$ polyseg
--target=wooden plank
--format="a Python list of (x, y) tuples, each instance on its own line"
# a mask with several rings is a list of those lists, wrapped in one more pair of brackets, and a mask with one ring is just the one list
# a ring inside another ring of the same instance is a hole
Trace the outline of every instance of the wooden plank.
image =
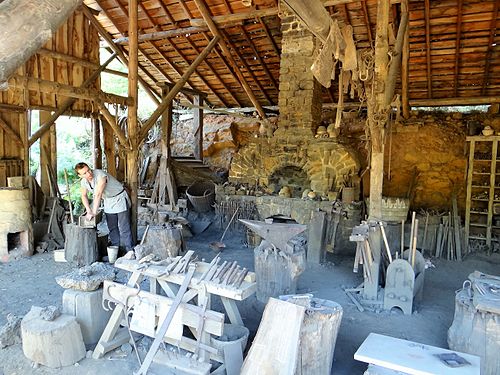
[(299, 336), (305, 312), (305, 307), (272, 298), (270, 298), (264, 310), (262, 319), (252, 345), (244, 362), (241, 371), (241, 375), (270, 374), (291, 375), (295, 374), (295, 369), (299, 347)]

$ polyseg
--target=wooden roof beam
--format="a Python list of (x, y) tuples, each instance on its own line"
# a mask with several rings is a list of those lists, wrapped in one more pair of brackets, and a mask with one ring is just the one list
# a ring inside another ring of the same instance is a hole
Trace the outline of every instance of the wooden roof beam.
[(245, 78), (239, 69), (234, 59), (231, 54), (231, 52), (223, 40), (223, 36), (221, 32), (217, 27), (213, 20), (212, 21), (211, 15), (206, 6), (203, 0), (194, 0), (199, 10), (213, 35), (219, 37), (220, 45), (224, 53), (229, 60), (231, 64), (234, 68), (237, 75), (246, 93), (257, 110), (258, 113), (261, 118), (266, 118), (266, 115), (261, 105), (258, 101), (247, 82)]
[(426, 50), (427, 72), (427, 89), (428, 93), (426, 97), (431, 98), (433, 97), (432, 88), (432, 75), (431, 52), (430, 29), (430, 0), (424, 0), (425, 26), (425, 30)]
[(371, 25), (369, 17), (369, 13), (367, 8), (366, 1), (361, 1), (362, 7), (362, 11), (366, 26), (367, 30), (367, 33), (370, 45), (373, 47), (374, 47), (374, 43), (372, 34)]
[(30, 77), (17, 75), (13, 75), (8, 81), (9, 87), (13, 88), (37, 91), (44, 92), (50, 94), (56, 94), (69, 97), (93, 101), (94, 100), (99, 100), (104, 102), (127, 106), (133, 104), (133, 98), (116, 95), (117, 94), (106, 93), (100, 90), (78, 87), (57, 83), (51, 81)]
[[(278, 15), (279, 7), (272, 7), (270, 8), (261, 9), (257, 10), (253, 10), (249, 12), (243, 12), (230, 14), (226, 15), (216, 16), (212, 16), (211, 19), (218, 27), (225, 27), (225, 26), (251, 19), (255, 19), (261, 17), (275, 16)], [(324, 7), (333, 6), (346, 4), (353, 3), (364, 2), (367, 0), (328, 0), (323, 2)], [(191, 19), (190, 22), (191, 26), (203, 27), (207, 24), (206, 20), (200, 19)], [(391, 0), (390, 3), (393, 4), (397, 4), (401, 2), (401, 0)]]
[[(84, 14), (101, 36), (108, 44), (113, 51), (117, 54), (122, 64), (128, 67), (128, 59), (124, 52), (122, 48), (113, 43), (113, 39), (110, 35), (99, 22), (94, 16), (92, 12), (86, 5), (82, 6), (82, 10)], [(159, 102), (153, 90), (145, 80), (139, 77), (139, 81), (146, 92), (150, 96), (153, 101), (157, 103)], [(96, 0), (99, 6), (103, 9), (98, 0)], [(111, 23), (113, 23), (109, 16), (108, 17)], [(145, 69), (141, 67), (143, 73)]]
[(463, 0), (458, 0), (457, 21), (456, 20), (457, 30), (455, 48), (455, 60), (454, 79), (454, 96), (456, 97), (458, 93), (458, 78), (460, 63), (460, 56), (461, 40), (462, 18), (462, 14)]
[(497, 27), (496, 26), (498, 15), (499, 5), (499, 1), (495, 1), (494, 6), (493, 15), (491, 21), (490, 32), (487, 49), (486, 56), (486, 62), (482, 87), (482, 95), (486, 95), (487, 87), (489, 82), (490, 66), (491, 63), (492, 45), (494, 42), (494, 38), (496, 34)]
[(257, 86), (262, 95), (263, 95), (270, 105), (274, 105), (273, 101), (271, 99), (249, 66), (244, 58), (239, 52), (234, 44), (231, 42), (229, 37), (225, 31), (221, 31), (221, 32), (225, 39), (225, 41), (232, 49), (237, 58), (238, 58), (245, 69)]
[(260, 56), (260, 53), (259, 53), (244, 27), (241, 26), (240, 28), (245, 39), (252, 49), (255, 55), (255, 56), (261, 65), (272, 84), (275, 90), (279, 91), (279, 86), (271, 72), (269, 70), (267, 66)]
[[(238, 105), (240, 105), (240, 104), (229, 88), (226, 84), (207, 60), (204, 61), (206, 65), (212, 73), (218, 80), (231, 97), (234, 102)], [(188, 38), (190, 37), (185, 37), (185, 38), (192, 48), (199, 54), (199, 51), (195, 44)], [(222, 102), (226, 107), (230, 107), (223, 101)]]
[(159, 5), (165, 14), (171, 24), (177, 27), (177, 23), (174, 19), (172, 15), (168, 9), (164, 4), (162, 0), (157, 0), (158, 5)]
[[(168, 38), (189, 34), (193, 34), (208, 31), (208, 27), (190, 27), (167, 30), (141, 34), (138, 38), (139, 42), (143, 42), (155, 40), (162, 40)], [(124, 36), (119, 38), (113, 39), (114, 43), (121, 45), (125, 45), (129, 43), (129, 38)]]
[(272, 36), (268, 27), (264, 20), (260, 17), (257, 17), (257, 19), (261, 25), (265, 33), (268, 40), (272, 46), (274, 51), (279, 58), (280, 55), (280, 51), (273, 37)]
[(410, 100), (410, 105), (413, 107), (424, 107), (431, 106), (435, 107), (444, 106), (459, 106), (482, 105), (486, 105), (494, 103), (500, 103), (500, 96), (490, 96), (486, 97), (465, 97), (445, 98), (423, 99), (416, 99)]
[[(28, 147), (30, 147), (44, 134), (48, 131), (58, 118), (68, 110), (77, 100), (73, 98), (68, 98), (63, 103), (59, 103), (57, 111), (48, 118), (33, 135), (29, 138), (28, 143)], [(105, 62), (84, 81), (80, 87), (85, 88), (91, 85), (105, 68), (113, 59), (117, 57), (117, 53), (113, 53)]]
[(163, 99), (160, 104), (151, 116), (143, 125), (138, 137), (139, 143), (143, 141), (152, 127), (161, 114), (163, 114), (166, 109), (171, 103), (173, 99), (179, 92), (186, 82), (188, 77), (192, 74), (197, 67), (208, 55), (213, 49), (219, 41), (219, 37), (216, 35), (203, 51), (195, 60), (181, 78)]
[[(195, 70), (195, 72), (201, 80), (206, 86), (223, 104), (227, 106), (227, 104), (223, 98), (215, 91), (204, 77)], [(190, 64), (187, 59), (181, 51), (177, 47), (169, 38), (164, 38), (168, 43), (176, 52), (189, 67)], [(140, 6), (143, 12), (156, 30), (158, 30), (159, 27), (152, 18), (142, 4)], [(169, 62), (167, 58), (161, 52), (158, 47), (156, 49), (160, 54), (164, 58)], [(152, 41), (151, 43), (153, 46), (157, 47)], [(190, 86), (194, 88), (193, 84)], [(169, 64), (172, 66), (173, 68), (173, 64)], [(182, 74), (179, 75), (182, 77)]]

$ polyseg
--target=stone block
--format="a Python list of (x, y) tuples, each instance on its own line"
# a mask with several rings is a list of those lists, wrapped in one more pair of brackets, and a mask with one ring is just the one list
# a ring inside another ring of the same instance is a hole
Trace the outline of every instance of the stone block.
[(8, 346), (16, 344), (21, 343), (20, 328), (21, 322), (21, 318), (11, 314), (8, 314), (6, 318), (7, 318), (7, 322), (4, 326), (0, 327), (0, 350)]
[(96, 344), (101, 336), (104, 329), (111, 315), (111, 311), (105, 311), (102, 305), (102, 298), (103, 292), (102, 288), (97, 290), (88, 292), (67, 289), (63, 294), (63, 313), (70, 315), (75, 316), (80, 326), (85, 345), (92, 346)]

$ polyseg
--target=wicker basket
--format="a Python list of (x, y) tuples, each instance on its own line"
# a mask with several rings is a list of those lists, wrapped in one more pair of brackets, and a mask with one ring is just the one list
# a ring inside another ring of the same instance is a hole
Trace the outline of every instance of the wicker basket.
[(190, 185), (186, 191), (186, 194), (193, 207), (196, 212), (205, 212), (209, 211), (213, 209), (213, 205), (215, 201), (215, 184), (211, 182), (196, 182)]

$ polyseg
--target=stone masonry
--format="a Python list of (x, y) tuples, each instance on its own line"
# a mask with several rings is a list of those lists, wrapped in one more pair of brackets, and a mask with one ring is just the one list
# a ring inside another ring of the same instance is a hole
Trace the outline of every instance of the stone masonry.
[(297, 18), (290, 14), (283, 5), (282, 30), (282, 49), (280, 71), (280, 86), (279, 101), (280, 115), (277, 129), (271, 137), (262, 137), (242, 148), (233, 158), (229, 175), (230, 181), (268, 186), (275, 177), (286, 170), (301, 169), (307, 176), (309, 186), (302, 186), (321, 194), (339, 190), (348, 174), (355, 174), (359, 171), (360, 165), (356, 154), (333, 138), (315, 138), (314, 135), (321, 121), (321, 86), (315, 79), (310, 69), (316, 52), (316, 39), (309, 31), (305, 30)]

